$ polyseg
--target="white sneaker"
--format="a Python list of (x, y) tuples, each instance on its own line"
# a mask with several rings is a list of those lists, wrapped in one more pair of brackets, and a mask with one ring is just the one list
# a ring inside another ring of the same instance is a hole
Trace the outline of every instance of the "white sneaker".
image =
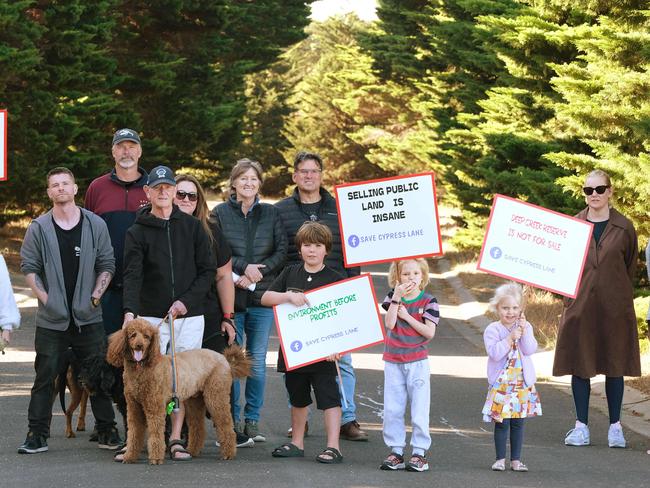
[(618, 423), (609, 425), (608, 438), (608, 444), (610, 448), (626, 448), (626, 441), (623, 434), (622, 428), (620, 423)]
[(583, 446), (590, 445), (590, 434), (588, 426), (582, 425), (568, 431), (565, 437), (565, 445), (570, 446)]

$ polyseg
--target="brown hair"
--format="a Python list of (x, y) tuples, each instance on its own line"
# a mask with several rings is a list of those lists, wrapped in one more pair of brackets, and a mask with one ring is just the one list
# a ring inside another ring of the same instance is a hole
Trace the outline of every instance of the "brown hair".
[(318, 222), (304, 222), (297, 232), (295, 238), (295, 243), (299, 251), (303, 244), (323, 244), (326, 249), (326, 253), (330, 253), (332, 246), (332, 233), (327, 226)]
[(260, 189), (263, 182), (263, 171), (262, 167), (260, 163), (247, 158), (244, 158), (237, 161), (234, 167), (232, 168), (229, 181), (231, 192), (234, 192), (234, 181), (250, 169), (253, 169), (257, 174), (257, 176), (260, 182)]
[(75, 182), (75, 178), (74, 175), (71, 170), (65, 167), (55, 167), (48, 172), (46, 178), (46, 186), (49, 187), (49, 181), (50, 177), (59, 174), (65, 174), (69, 175), (72, 179), (73, 183)]
[(205, 193), (197, 178), (189, 174), (176, 175), (176, 184), (177, 184), (183, 181), (187, 181), (193, 183), (197, 190), (197, 205), (192, 215), (200, 221), (209, 238), (211, 245), (214, 244), (214, 239), (209, 225), (208, 224), (209, 210)]
[(422, 280), (419, 285), (420, 290), (424, 290), (429, 282), (429, 267), (425, 258), (413, 258), (412, 259), (408, 259), (391, 262), (389, 269), (388, 280), (389, 285), (393, 288), (400, 283), (399, 276), (400, 276), (403, 265), (408, 262), (415, 262), (419, 266), (422, 273)]
[(298, 152), (294, 158), (293, 164), (294, 172), (298, 170), (298, 166), (304, 161), (311, 160), (315, 161), (318, 165), (320, 170), (323, 171), (323, 164), (321, 156), (315, 153), (311, 153), (306, 151)]

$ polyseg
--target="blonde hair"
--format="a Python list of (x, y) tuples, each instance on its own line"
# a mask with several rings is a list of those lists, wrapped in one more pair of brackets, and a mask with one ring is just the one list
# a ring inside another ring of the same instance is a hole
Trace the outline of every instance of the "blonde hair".
[(393, 261), (390, 266), (388, 276), (388, 280), (389, 286), (393, 288), (400, 283), (399, 276), (400, 276), (403, 265), (408, 262), (415, 262), (419, 267), (422, 273), (422, 280), (419, 285), (420, 290), (424, 290), (429, 282), (429, 267), (425, 258), (413, 258), (397, 261)]
[(255, 171), (260, 182), (260, 190), (263, 183), (263, 171), (262, 167), (260, 163), (247, 158), (244, 158), (237, 161), (234, 167), (232, 168), (229, 181), (231, 193), (234, 193), (235, 190), (234, 185), (235, 180), (250, 169), (252, 169)]
[(499, 286), (495, 291), (494, 295), (490, 300), (488, 306), (488, 310), (492, 313), (496, 314), (498, 305), (504, 298), (509, 297), (515, 300), (519, 305), (522, 310), (524, 307), (524, 303), (523, 290), (520, 284), (513, 282), (509, 282)]
[(611, 186), (611, 179), (608, 173), (600, 169), (595, 169), (586, 175), (585, 180), (591, 177), (602, 177), (605, 181), (607, 186)]

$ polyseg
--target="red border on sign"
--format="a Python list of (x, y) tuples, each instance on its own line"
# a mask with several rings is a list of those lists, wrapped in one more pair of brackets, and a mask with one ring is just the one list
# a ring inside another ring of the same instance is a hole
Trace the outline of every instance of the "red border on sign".
[[(375, 306), (375, 310), (382, 335), (382, 340), (363, 345), (356, 348), (344, 351), (340, 351), (341, 354), (345, 354), (351, 352), (367, 348), (384, 342), (385, 340), (385, 331), (382, 324), (381, 315), (379, 311), (374, 287), (370, 273), (363, 273), (361, 275), (342, 280), (307, 291), (304, 295), (307, 295), (316, 291), (338, 285), (342, 283), (360, 279), (367, 279), (369, 283), (372, 294), (374, 298), (373, 302)], [(276, 306), (274, 306), (273, 309), (276, 328), (280, 342), (281, 352), (283, 355), (287, 371), (291, 371), (296, 369), (302, 367), (319, 362), (325, 359), (327, 356), (304, 363), (290, 367), (289, 368), (288, 363), (284, 349), (282, 336), (278, 321)]]
[(3, 164), (4, 173), (3, 171), (4, 177), (0, 177), (0, 181), (6, 181), (8, 178), (8, 174), (7, 153), (8, 155), (7, 146), (7, 135), (8, 117), (8, 113), (6, 109), (0, 109), (0, 113), (4, 119), (4, 131), (0, 136), (3, 140), (3, 153), (2, 155), (3, 159), (2, 166)]
[[(587, 221), (536, 205), (511, 197), (499, 194), (495, 194), (493, 200), (492, 208), (490, 214), (485, 235), (479, 257), (477, 263), (477, 269), (486, 273), (497, 276), (513, 280), (521, 283), (539, 288), (571, 298), (576, 298), (581, 281), (593, 232), (593, 225)], [(589, 236), (587, 240), (578, 278), (573, 294), (568, 295), (564, 292), (530, 282), (504, 274), (498, 273), (482, 268), (481, 264), (489, 231), (497, 201), (499, 198), (512, 201), (535, 208), (539, 210), (560, 216), (564, 218), (573, 220), (589, 226)]]
[[(366, 265), (383, 263), (398, 260), (421, 258), (443, 255), (442, 242), (437, 201), (437, 194), (436, 190), (435, 177), (433, 172), (424, 172), (415, 174), (403, 175), (378, 179), (335, 185), (334, 190), (336, 198), (337, 214), (341, 238), (341, 242), (344, 260), (344, 266), (348, 268)], [(341, 211), (339, 201), (338, 189), (346, 187), (363, 185), (373, 183), (416, 177), (420, 176), (430, 176), (432, 180), (433, 199), (437, 222), (437, 227), (438, 241), (440, 248), (440, 252), (427, 254), (415, 255), (396, 256), (388, 259), (350, 263), (348, 261), (346, 249), (346, 239), (341, 217)]]

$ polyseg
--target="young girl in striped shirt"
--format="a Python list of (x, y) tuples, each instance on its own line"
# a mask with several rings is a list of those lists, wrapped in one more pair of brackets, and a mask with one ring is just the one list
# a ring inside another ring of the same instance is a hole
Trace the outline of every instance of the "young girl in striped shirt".
[[(429, 469), (426, 453), (432, 443), (429, 433), (430, 375), (428, 357), (428, 343), (434, 336), (439, 319), (439, 308), (436, 298), (424, 291), (429, 281), (429, 269), (425, 259), (410, 259), (391, 263), (389, 271), (389, 286), (394, 287), (385, 299), (382, 306), (386, 309), (385, 324), (387, 332), (383, 357), (385, 362), (384, 377), (384, 411), (383, 440), (392, 451), (379, 467), (383, 470), (397, 470), (402, 469), (421, 472)], [(404, 463), (404, 449), (406, 442), (405, 412), (407, 403), (410, 401), (412, 426), (411, 446), (412, 455), (408, 463)]]

